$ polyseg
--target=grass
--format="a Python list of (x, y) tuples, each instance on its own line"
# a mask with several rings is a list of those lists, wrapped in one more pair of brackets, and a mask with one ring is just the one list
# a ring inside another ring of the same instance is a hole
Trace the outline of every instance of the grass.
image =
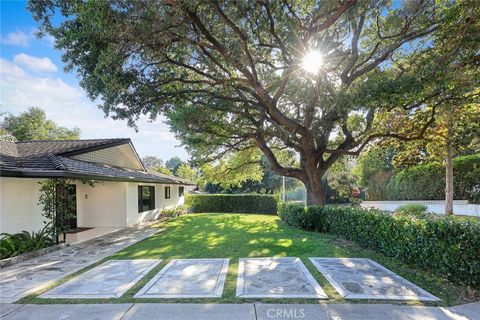
[[(403, 263), (370, 250), (362, 248), (355, 244), (333, 235), (298, 230), (286, 225), (275, 216), (250, 214), (191, 214), (162, 222), (155, 226), (164, 230), (95, 264), (57, 282), (50, 287), (56, 286), (90, 269), (108, 259), (163, 259), (162, 263), (154, 269), (119, 299), (42, 299), (32, 295), (20, 300), (21, 303), (115, 303), (138, 302), (169, 302), (226, 303), (267, 302), (284, 303), (376, 303), (383, 302), (378, 300), (344, 300), (310, 262), (307, 257), (356, 257), (371, 258), (442, 299), (442, 302), (394, 302), (401, 304), (449, 306), (476, 301), (480, 298), (480, 292), (466, 286), (456, 285), (430, 271), (414, 269)], [(299, 257), (320, 284), (330, 298), (329, 300), (300, 299), (236, 299), (235, 294), (237, 279), (238, 258), (247, 257)], [(202, 299), (134, 299), (133, 295), (141, 288), (160, 270), (171, 260), (177, 258), (230, 258), (230, 264), (222, 298)], [(44, 293), (48, 288), (35, 294)]]

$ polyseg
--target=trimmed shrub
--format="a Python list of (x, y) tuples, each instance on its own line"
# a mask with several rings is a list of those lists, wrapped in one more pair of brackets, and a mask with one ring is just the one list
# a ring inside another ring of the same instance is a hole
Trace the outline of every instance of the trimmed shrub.
[(165, 208), (161, 210), (160, 215), (160, 216), (165, 217), (175, 217), (187, 214), (188, 212), (188, 207), (185, 205), (181, 205), (179, 206), (178, 206), (170, 208)]
[(426, 205), (415, 203), (409, 203), (411, 204), (407, 204), (399, 206), (395, 211), (396, 214), (412, 215), (417, 217), (419, 218), (424, 217), (428, 214), (427, 209), (428, 209)]
[(189, 194), (186, 198), (185, 203), (193, 213), (209, 213), (213, 212), (234, 213), (253, 213), (276, 214), (278, 198), (276, 195), (256, 194), (201, 194), (195, 195)]
[(280, 202), (278, 205), (278, 215), (283, 221), (292, 226), (302, 229), (312, 231), (325, 231), (325, 227), (324, 214), (322, 214), (322, 207), (313, 206), (309, 207), (306, 207), (302, 204), (295, 203), (291, 202)]
[(278, 215), (283, 221), (290, 225), (307, 230), (316, 230), (325, 231), (340, 235), (359, 244), (360, 246), (372, 248), (388, 256), (397, 258), (411, 265), (423, 268), (427, 268), (444, 275), (453, 281), (465, 283), (473, 286), (480, 287), (480, 224), (476, 220), (430, 215), (419, 219), (413, 215), (393, 215), (376, 210), (371, 210), (342, 206), (332, 206), (305, 208), (301, 205), (280, 203)]
[[(387, 187), (388, 191), (388, 197), (384, 200), (444, 200), (445, 196), (444, 192), (445, 188), (445, 169), (442, 163), (430, 163), (423, 165), (418, 165), (399, 172), (392, 177), (389, 182)], [(476, 155), (462, 156), (454, 159), (454, 199), (467, 200), (472, 203), (480, 203), (480, 154), (474, 154)]]

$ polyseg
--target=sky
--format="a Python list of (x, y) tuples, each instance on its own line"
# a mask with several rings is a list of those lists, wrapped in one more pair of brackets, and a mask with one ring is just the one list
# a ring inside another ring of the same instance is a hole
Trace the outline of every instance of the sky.
[(79, 80), (74, 72), (65, 73), (63, 69), (64, 65), (61, 60), (61, 52), (55, 49), (53, 39), (49, 36), (39, 39), (34, 36), (37, 25), (30, 13), (26, 8), (26, 2), (0, 0), (0, 10), (1, 14), (0, 25), (0, 108), (2, 113), (6, 112), (15, 115), (25, 111), (31, 107), (39, 107), (45, 110), (47, 117), (62, 126), (70, 128), (75, 127), (81, 128), (81, 139), (108, 138), (131, 138), (136, 149), (141, 156), (151, 155), (159, 157), (165, 161), (174, 156), (178, 156), (183, 160), (188, 160), (189, 155), (166, 125), (161, 118), (152, 123), (145, 117), (137, 121), (138, 132), (127, 126), (126, 121), (114, 120), (105, 117), (103, 111), (97, 108), (98, 102), (92, 102), (79, 84)]

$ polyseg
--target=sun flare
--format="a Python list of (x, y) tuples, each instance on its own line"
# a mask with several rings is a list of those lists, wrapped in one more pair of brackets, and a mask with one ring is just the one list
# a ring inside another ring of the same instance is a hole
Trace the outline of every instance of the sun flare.
[(314, 74), (318, 73), (323, 64), (323, 58), (320, 52), (315, 50), (311, 50), (313, 51), (308, 52), (304, 57), (301, 65), (302, 69), (309, 73)]

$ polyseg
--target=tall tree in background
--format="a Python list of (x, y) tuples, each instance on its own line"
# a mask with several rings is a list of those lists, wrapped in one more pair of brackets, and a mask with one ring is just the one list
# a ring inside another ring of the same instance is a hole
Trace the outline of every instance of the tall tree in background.
[[(101, 97), (103, 110), (116, 119), (128, 119), (132, 126), (140, 114), (149, 114), (153, 119), (162, 112), (166, 115), (172, 128), (198, 161), (215, 162), (235, 152), (257, 148), (266, 156), (271, 169), (281, 175), (300, 179), (306, 187), (308, 205), (321, 205), (326, 202), (322, 178), (328, 169), (344, 155), (357, 155), (368, 145), (381, 139), (394, 138), (406, 141), (421, 139), (434, 121), (437, 109), (455, 98), (467, 94), (479, 79), (465, 72), (466, 86), (450, 86), (446, 80), (478, 62), (479, 7), (476, 1), (419, 0), (396, 2), (375, 0), (274, 1), (239, 1), (231, 2), (180, 0), (154, 2), (148, 1), (31, 1), (29, 7), (42, 29), (55, 37), (57, 48), (63, 50), (67, 69), (76, 69), (82, 79), (81, 83), (93, 99)], [(293, 165), (284, 165), (277, 158), (279, 150), (290, 150), (300, 160)], [(52, 23), (58, 11), (67, 18), (57, 26)], [(396, 123), (408, 123), (412, 117), (416, 117), (415, 126), (397, 128)], [(447, 39), (444, 34), (456, 35)]]
[(463, 105), (448, 105), (443, 108), (439, 109), (435, 122), (425, 133), (425, 139), (420, 141), (414, 141), (400, 144), (396, 141), (392, 141), (387, 145), (393, 149), (395, 154), (393, 164), (400, 169), (405, 169), (417, 164), (432, 162), (443, 162), (445, 166), (445, 198), (446, 202), (445, 213), (448, 215), (453, 214), (454, 186), (453, 157), (472, 154), (480, 152), (480, 137), (478, 133), (480, 130), (480, 104), (465, 104)]
[(174, 156), (165, 162), (165, 167), (167, 168), (176, 175), (177, 173), (177, 171), (183, 162), (178, 156)]
[(147, 169), (163, 166), (163, 160), (155, 156), (144, 156), (142, 159), (142, 161), (144, 165)]
[(181, 178), (182, 178), (195, 182), (199, 179), (199, 174), (198, 170), (185, 163), (181, 163), (177, 170), (176, 175)]
[(19, 141), (38, 140), (72, 140), (80, 138), (80, 129), (76, 128), (70, 129), (59, 126), (53, 121), (46, 118), (45, 112), (40, 108), (32, 107), (27, 111), (22, 113), (17, 116), (13, 115), (7, 115), (2, 122), (0, 126), (12, 135)]

